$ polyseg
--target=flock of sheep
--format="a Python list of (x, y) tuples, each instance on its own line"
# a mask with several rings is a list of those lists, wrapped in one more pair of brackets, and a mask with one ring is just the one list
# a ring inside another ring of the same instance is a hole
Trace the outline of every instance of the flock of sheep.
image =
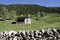
[(5, 32), (0, 32), (0, 40), (60, 40), (60, 30), (58, 29), (50, 28), (46, 30), (42, 29), (43, 30), (35, 30), (31, 31), (33, 30), (27, 31), (29, 30), (25, 31), (26, 30), (22, 31), (20, 30), (19, 32), (13, 31), (8, 31), (10, 32), (4, 31)]

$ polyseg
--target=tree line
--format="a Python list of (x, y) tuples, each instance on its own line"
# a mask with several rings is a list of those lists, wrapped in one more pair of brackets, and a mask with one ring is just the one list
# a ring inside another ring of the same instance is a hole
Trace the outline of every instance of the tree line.
[(60, 7), (47, 7), (34, 4), (16, 4), (6, 5), (0, 4), (0, 15), (4, 16), (1, 18), (8, 19), (12, 19), (17, 17), (15, 16), (21, 16), (22, 15), (26, 16), (33, 15), (37, 17), (39, 16), (37, 15), (42, 16), (43, 16), (42, 13), (42, 12), (47, 13), (60, 13)]

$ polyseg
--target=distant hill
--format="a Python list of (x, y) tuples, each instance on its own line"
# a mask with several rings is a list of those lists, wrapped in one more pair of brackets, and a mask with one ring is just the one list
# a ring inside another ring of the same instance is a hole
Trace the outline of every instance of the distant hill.
[(23, 14), (29, 13), (30, 14), (34, 14), (38, 12), (38, 11), (42, 12), (41, 11), (49, 13), (60, 13), (60, 7), (47, 7), (34, 4), (14, 4), (8, 5), (0, 4), (0, 11), (2, 11), (2, 7), (5, 7), (9, 10), (7, 11), (15, 10), (17, 13), (17, 15), (24, 13)]

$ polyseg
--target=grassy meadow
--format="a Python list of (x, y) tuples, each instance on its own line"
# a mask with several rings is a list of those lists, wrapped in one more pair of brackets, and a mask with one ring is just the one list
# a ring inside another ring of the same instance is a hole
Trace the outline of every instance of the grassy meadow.
[(57, 15), (53, 14), (49, 14), (49, 15), (41, 17), (40, 20), (36, 20), (32, 18), (30, 19), (32, 19), (32, 23), (27, 25), (14, 24), (10, 24), (14, 21), (16, 20), (10, 20), (0, 21), (0, 31), (8, 31), (13, 30), (17, 31), (22, 30), (39, 30), (43, 28), (45, 29), (49, 28), (53, 28), (60, 29), (60, 14), (59, 17)]

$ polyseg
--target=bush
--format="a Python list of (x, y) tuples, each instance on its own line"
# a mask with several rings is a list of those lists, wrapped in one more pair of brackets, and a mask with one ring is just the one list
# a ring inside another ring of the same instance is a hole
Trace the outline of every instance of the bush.
[(0, 19), (0, 21), (5, 21), (2, 19)]
[(12, 22), (11, 24), (16, 24), (16, 22)]

